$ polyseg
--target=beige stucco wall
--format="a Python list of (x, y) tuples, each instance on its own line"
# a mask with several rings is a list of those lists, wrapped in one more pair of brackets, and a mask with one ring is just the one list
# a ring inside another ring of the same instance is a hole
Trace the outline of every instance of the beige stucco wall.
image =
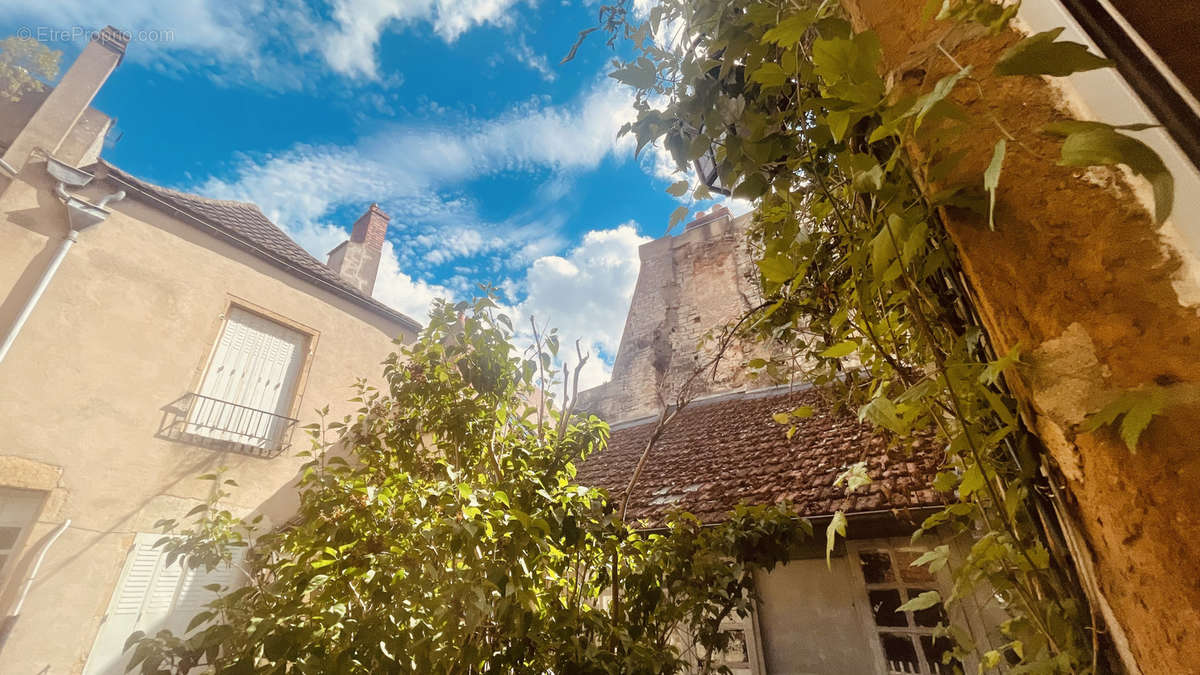
[[(26, 567), (38, 542), (67, 517), (73, 523), (50, 551), (27, 600), (19, 624), (0, 657), (0, 673), (75, 673), (82, 669), (135, 531), (152, 531), (157, 518), (180, 517), (206, 495), (209, 484), (194, 477), (226, 465), (239, 486), (234, 497), (239, 510), (252, 510), (287, 486), (304, 460), (293, 455), (308, 445), (302, 431), (295, 432), (295, 449), (273, 460), (222, 452), (156, 439), (165, 406), (195, 388), (230, 300), (241, 299), (317, 332), (308, 374), (298, 393), (300, 426), (316, 420), (313, 410), (328, 403), (337, 417), (354, 409), (347, 401), (355, 376), (379, 377), (381, 362), (402, 330), (398, 324), (274, 267), (192, 226), (132, 198), (117, 203), (109, 220), (82, 233), (0, 368), (0, 483), (41, 488), (51, 495), (24, 553)], [(50, 193), (41, 161), (34, 159), (0, 197), (0, 326), (7, 328), (66, 232), (65, 207)], [(18, 583), (12, 580), (0, 595), (3, 610), (10, 608)], [(288, 515), (272, 505), (266, 509), (276, 522)]]

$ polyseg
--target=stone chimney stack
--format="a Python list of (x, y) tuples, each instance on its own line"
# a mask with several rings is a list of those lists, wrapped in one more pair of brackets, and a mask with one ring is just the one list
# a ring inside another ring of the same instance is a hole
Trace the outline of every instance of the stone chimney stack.
[(77, 123), (87, 110), (94, 97), (123, 58), (129, 36), (109, 25), (93, 36), (92, 40), (45, 99), (3, 155), (3, 160), (19, 171), (25, 165), (34, 149), (39, 148), (64, 161), (73, 162), (72, 158), (57, 157), (59, 151)]
[(390, 217), (380, 209), (378, 205), (373, 203), (368, 209), (353, 225), (350, 238), (330, 252), (327, 264), (346, 281), (368, 296), (372, 294), (378, 271), (383, 246)]

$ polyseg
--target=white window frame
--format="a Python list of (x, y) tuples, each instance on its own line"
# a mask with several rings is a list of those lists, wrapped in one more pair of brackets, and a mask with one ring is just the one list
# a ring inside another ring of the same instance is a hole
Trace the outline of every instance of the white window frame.
[[(5, 589), (24, 549), (31, 532), (37, 522), (45, 502), (47, 494), (44, 490), (29, 489), (6, 486), (0, 486), (0, 504), (10, 505), (6, 508), (0, 508), (0, 527), (18, 527), (17, 534), (10, 548), (0, 548), (0, 555), (7, 556), (0, 566), (0, 592)], [(15, 508), (11, 504), (24, 501)]]
[[(847, 556), (857, 594), (860, 599), (860, 618), (876, 664), (876, 672), (880, 675), (914, 675), (901, 670), (893, 670), (889, 668), (880, 637), (884, 633), (911, 636), (931, 636), (934, 628), (916, 626), (911, 613), (905, 613), (907, 626), (880, 626), (876, 624), (870, 601), (869, 590), (901, 589), (901, 605), (909, 599), (908, 589), (921, 589), (936, 590), (946, 598), (946, 589), (952, 585), (944, 569), (935, 575), (932, 582), (907, 582), (902, 579), (896, 556), (897, 552), (919, 555), (930, 549), (926, 547), (911, 544), (906, 538), (850, 541), (846, 543)], [(867, 583), (862, 567), (861, 553), (878, 551), (890, 553), (895, 581), (884, 583)], [(915, 675), (937, 675), (927, 662), (918, 637), (916, 642), (919, 667)], [(964, 622), (966, 618), (959, 613), (943, 608), (950, 622)], [(975, 632), (971, 623), (965, 622), (974, 639)], [(968, 663), (966, 667), (969, 673), (972, 665)]]
[[(230, 302), (225, 311), (206, 361), (193, 390), (198, 394), (230, 405), (224, 406), (199, 397), (190, 405), (184, 429), (191, 436), (263, 449), (285, 442), (283, 418), (291, 418), (295, 413), (315, 345), (315, 332), (242, 302)], [(293, 360), (283, 375), (274, 409), (267, 410), (259, 401), (246, 401), (246, 383), (231, 390), (229, 382), (218, 383), (217, 369), (229, 366), (218, 362), (223, 352), (223, 344), (231, 325), (236, 321), (256, 331), (255, 325), (266, 326), (292, 338), (294, 347)], [(246, 409), (278, 416), (262, 418), (267, 424), (265, 430), (261, 424), (254, 425), (254, 435), (221, 428), (226, 420), (232, 421), (233, 415), (243, 413)]]

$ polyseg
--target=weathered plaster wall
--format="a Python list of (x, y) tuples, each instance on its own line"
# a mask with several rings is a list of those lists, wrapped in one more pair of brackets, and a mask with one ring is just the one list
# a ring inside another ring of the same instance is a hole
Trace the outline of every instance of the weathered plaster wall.
[[(752, 218), (749, 214), (736, 218), (726, 215), (708, 219), (700, 218), (676, 236), (669, 235), (640, 246), (641, 267), (609, 383), (581, 393), (581, 405), (613, 423), (655, 413), (662, 402), (673, 403), (680, 389), (700, 365), (707, 363), (714, 352), (715, 340), (704, 341), (709, 332), (718, 338), (724, 325), (736, 320), (761, 300), (751, 275), (755, 269), (745, 247), (745, 231)], [(720, 366), (715, 380), (707, 374), (694, 380), (693, 394), (699, 395), (733, 389), (747, 384), (744, 365), (760, 346), (737, 341), (727, 353)]]
[(1022, 343), (1030, 366), (1010, 380), (1023, 404), (1026, 419), (1040, 432), (1066, 481), (1070, 503), (1092, 552), (1099, 586), (1128, 637), (1132, 653), (1144, 673), (1192, 672), (1200, 639), (1200, 539), (1186, 535), (1200, 487), (1200, 457), (1194, 441), (1200, 409), (1195, 402), (1174, 405), (1148, 427), (1136, 456), (1108, 431), (1082, 434), (1077, 425), (1117, 391), (1149, 385), (1171, 386), (1182, 392), (1200, 382), (1200, 321), (1195, 308), (1180, 300), (1178, 284), (1183, 252), (1168, 247), (1127, 178), (1121, 171), (1057, 167), (1058, 143), (1035, 131), (1062, 116), (1065, 104), (1059, 84), (1037, 78), (992, 78), (985, 76), (1001, 51), (1021, 37), (1013, 29), (993, 38), (920, 18), (924, 0), (843, 0), (859, 27), (872, 29), (880, 36), (886, 65), (899, 82), (909, 78), (927, 87), (954, 69), (938, 44), (982, 77), (981, 87), (959, 86), (953, 98), (967, 110), (974, 128), (958, 141), (968, 155), (958, 179), (981, 176), (1000, 133), (992, 119), (1020, 136), (1021, 145), (1010, 143), (998, 194), (995, 232), (990, 232), (978, 217), (949, 212), (948, 223), (990, 334), (1001, 351)]
[[(67, 517), (74, 521), (48, 554), (16, 629), (0, 657), (0, 673), (78, 673), (88, 653), (135, 531), (152, 531), (159, 517), (179, 518), (207, 495), (209, 483), (194, 478), (225, 465), (239, 485), (233, 498), (235, 511), (251, 511), (286, 488), (304, 460), (291, 453), (271, 460), (227, 453), (156, 439), (164, 406), (195, 388), (232, 295), (310, 328), (319, 333), (298, 411), (301, 425), (315, 421), (314, 409), (329, 403), (335, 417), (354, 410), (348, 401), (355, 376), (375, 377), (401, 328), (390, 321), (282, 271), (241, 250), (131, 198), (113, 205), (115, 212), (107, 221), (82, 233), (0, 368), (0, 484), (48, 490), (50, 494), (14, 579), (22, 577), (37, 543)], [(8, 327), (66, 230), (64, 206), (50, 194), (43, 167), (35, 160), (27, 164), (23, 177), (12, 185), (0, 203), (0, 324)], [(288, 515), (287, 500), (275, 498), (264, 510), (277, 522)], [(11, 582), (0, 598), (7, 609), (18, 583)], [(296, 449), (307, 449), (307, 438), (297, 430)], [(95, 194), (112, 191), (100, 185)]]

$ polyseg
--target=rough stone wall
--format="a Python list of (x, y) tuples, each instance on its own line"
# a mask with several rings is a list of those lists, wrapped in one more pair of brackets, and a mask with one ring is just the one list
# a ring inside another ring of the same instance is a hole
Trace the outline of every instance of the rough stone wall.
[[(898, 82), (915, 81), (926, 89), (955, 68), (940, 52), (943, 47), (984, 79), (981, 87), (959, 86), (954, 95), (975, 128), (957, 141), (968, 154), (954, 180), (978, 179), (987, 165), (1000, 125), (1018, 133), (1024, 145), (1006, 158), (998, 196), (995, 233), (973, 215), (948, 212), (948, 229), (956, 244), (989, 333), (1001, 351), (1022, 343), (1028, 365), (1009, 380), (1023, 406), (1023, 415), (1047, 445), (1074, 516), (1091, 557), (1082, 563), (1093, 568), (1114, 629), (1128, 638), (1128, 653), (1145, 673), (1193, 673), (1200, 646), (1200, 538), (1188, 535), (1200, 486), (1200, 460), (1195, 438), (1200, 406), (1185, 400), (1167, 409), (1149, 425), (1134, 456), (1108, 429), (1083, 434), (1078, 424), (1115, 392), (1153, 385), (1194, 389), (1200, 381), (1200, 322), (1195, 307), (1186, 306), (1173, 286), (1181, 258), (1163, 244), (1160, 233), (1123, 173), (1109, 170), (1083, 170), (1057, 166), (1058, 144), (1035, 131), (1064, 116), (1065, 103), (1055, 83), (1039, 78), (990, 78), (986, 75), (1001, 52), (1021, 37), (1014, 29), (991, 37), (920, 19), (925, 0), (843, 0), (859, 28), (873, 29), (880, 37), (886, 66)], [(923, 148), (914, 145), (909, 150), (920, 158)]]
[[(580, 405), (613, 423), (653, 414), (665, 404), (673, 404), (680, 390), (696, 370), (709, 362), (723, 328), (760, 302), (760, 296), (752, 275), (754, 268), (743, 237), (751, 218), (750, 214), (735, 218), (722, 209), (689, 223), (681, 234), (664, 237), (643, 245), (640, 250), (641, 267), (610, 382), (581, 393)], [(701, 395), (734, 389), (747, 385), (744, 363), (756, 353), (754, 345), (735, 342), (727, 352), (714, 377), (708, 372), (694, 379), (690, 394)]]

